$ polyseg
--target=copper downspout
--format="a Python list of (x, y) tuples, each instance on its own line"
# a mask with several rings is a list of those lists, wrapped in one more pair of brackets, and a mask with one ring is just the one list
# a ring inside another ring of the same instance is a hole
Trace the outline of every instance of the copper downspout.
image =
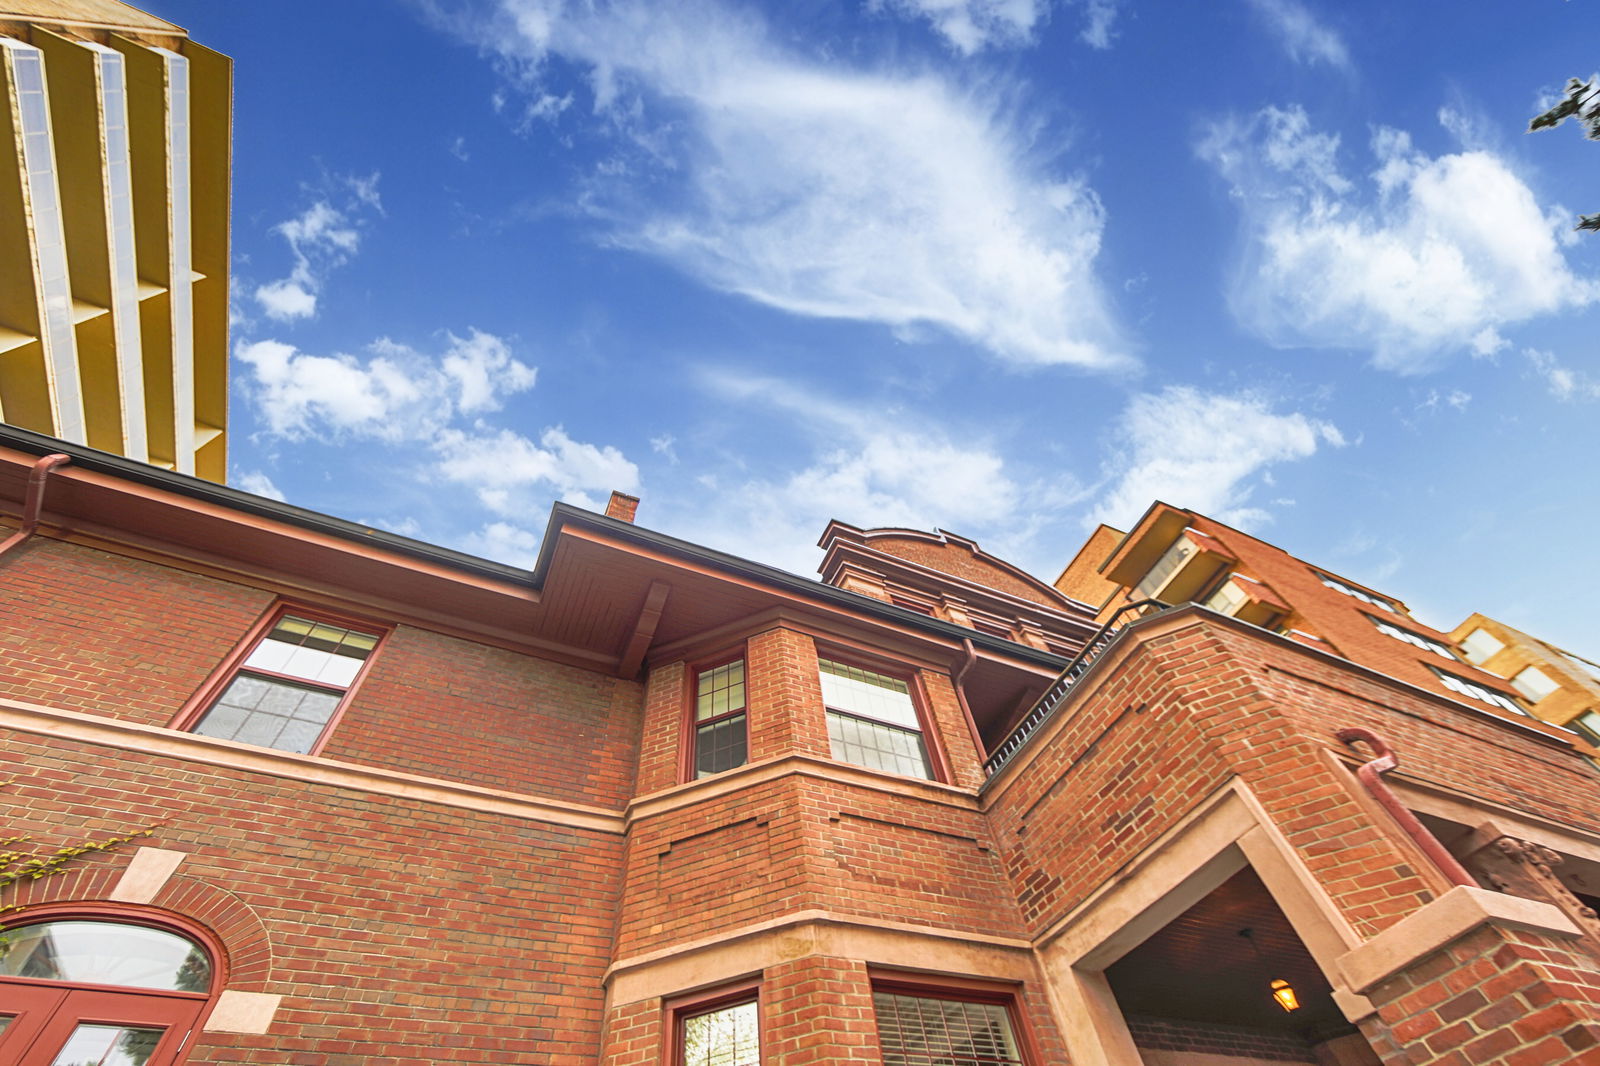
[(1453, 884), (1477, 888), (1480, 884), (1398, 798), (1380, 776), (1398, 766), (1398, 759), (1386, 741), (1370, 730), (1362, 727), (1341, 729), (1335, 734), (1339, 740), (1348, 745), (1364, 741), (1378, 756), (1359, 766), (1356, 771), (1358, 777), (1373, 797), (1394, 819), (1424, 853)]
[(65, 454), (53, 453), (42, 457), (33, 464), (27, 486), (21, 524), (17, 530), (0, 545), (0, 556), (5, 555), (25, 541), (36, 531), (41, 513), (46, 479), (55, 467), (71, 462), (71, 457)]
[(976, 665), (978, 657), (972, 641), (968, 638), (963, 638), (962, 643), (965, 654), (961, 663), (951, 676), (952, 684), (980, 761), (986, 759), (988, 755), (966, 698), (963, 684), (965, 676)]

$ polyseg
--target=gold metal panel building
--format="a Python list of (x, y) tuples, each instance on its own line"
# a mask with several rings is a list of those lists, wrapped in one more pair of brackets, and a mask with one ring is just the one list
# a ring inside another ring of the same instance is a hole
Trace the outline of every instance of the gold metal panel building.
[(229, 189), (231, 164), (231, 60), (190, 40), (183, 29), (114, 0), (0, 0), (0, 416), (1, 421), (219, 482), (226, 476)]

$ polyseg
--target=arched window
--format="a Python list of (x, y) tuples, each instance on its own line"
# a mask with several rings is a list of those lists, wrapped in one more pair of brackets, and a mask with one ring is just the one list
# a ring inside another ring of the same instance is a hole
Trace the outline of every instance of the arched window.
[(209, 1002), (215, 976), (211, 954), (196, 940), (165, 928), (105, 920), (72, 918), (16, 926), (0, 932), (0, 1062), (26, 1066), (167, 1066), (175, 1061)]

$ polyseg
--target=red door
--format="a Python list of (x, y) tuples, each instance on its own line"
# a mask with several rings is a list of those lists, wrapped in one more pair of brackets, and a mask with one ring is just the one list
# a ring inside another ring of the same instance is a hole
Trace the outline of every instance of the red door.
[(6, 982), (0, 985), (0, 1020), (15, 1009), (16, 1015), (0, 1034), (0, 1061), (25, 1066), (167, 1066), (184, 1046), (208, 997), (201, 995), (162, 995), (128, 991), (56, 990)]

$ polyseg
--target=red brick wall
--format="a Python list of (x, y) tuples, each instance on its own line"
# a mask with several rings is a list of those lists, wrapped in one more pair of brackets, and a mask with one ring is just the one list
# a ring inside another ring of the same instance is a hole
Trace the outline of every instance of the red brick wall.
[(1155, 1017), (1129, 1016), (1125, 1019), (1135, 1043), (1142, 1048), (1162, 1049), (1287, 1062), (1317, 1063), (1317, 1058), (1306, 1043), (1293, 1035), (1269, 1030)]
[(1293, 721), (1261, 693), (1260, 669), (1216, 638), (1217, 627), (1203, 622), (1143, 642), (1084, 703), (1073, 707), (1064, 728), (997, 798), (993, 807), (998, 839), (1026, 919), (1036, 933), (1080, 901), (1233, 775), (1244, 779), (1351, 922), (1369, 934), (1390, 925), (1433, 897), (1388, 827), (1375, 824), (1341, 779), (1320, 759), (1319, 746), (1298, 734)]
[[(197, 1034), (191, 1064), (287, 1061), (302, 1066), (344, 1066), (355, 1063), (503, 1063), (509, 1059), (575, 1066), (594, 1062), (604, 1002), (600, 979), (609, 958), (622, 841), (617, 836), (224, 770), (134, 753), (13, 736), (6, 743), (18, 781), (0, 794), (0, 824), (46, 845), (168, 821), (145, 843), (188, 853), (179, 874), (229, 892), (261, 918), (274, 947), (271, 977), (262, 989), (286, 997), (268, 1035)], [(93, 772), (93, 788), (57, 788), (65, 776)], [(85, 864), (121, 868), (129, 854), (122, 852), (85, 859)]]
[(643, 695), (640, 684), (402, 625), (386, 641), (323, 751), (326, 757), (576, 802), (620, 808), (633, 794)]
[[(642, 687), (600, 674), (402, 625), (389, 637), (323, 751), (327, 757), (579, 802), (619, 807), (633, 794)], [(267, 591), (38, 536), (0, 566), (0, 696), (166, 727), (275, 600)]]
[(0, 695), (21, 701), (165, 726), (273, 601), (267, 592), (37, 535), (0, 561)]
[(946, 543), (934, 543), (918, 538), (887, 536), (870, 536), (868, 542), (872, 549), (1015, 596), (1059, 610), (1069, 609), (1069, 605), (1052, 589), (1024, 578), (1005, 568), (978, 556), (964, 546)]
[(1591, 957), (1575, 953), (1571, 943), (1528, 932), (1485, 925), (1377, 986), (1369, 994), (1379, 1014), (1361, 1025), (1387, 1066), (1407, 1066), (1414, 1063), (1485, 1066), (1546, 1066), (1557, 1063), (1592, 1066), (1600, 1062), (1600, 976)]

